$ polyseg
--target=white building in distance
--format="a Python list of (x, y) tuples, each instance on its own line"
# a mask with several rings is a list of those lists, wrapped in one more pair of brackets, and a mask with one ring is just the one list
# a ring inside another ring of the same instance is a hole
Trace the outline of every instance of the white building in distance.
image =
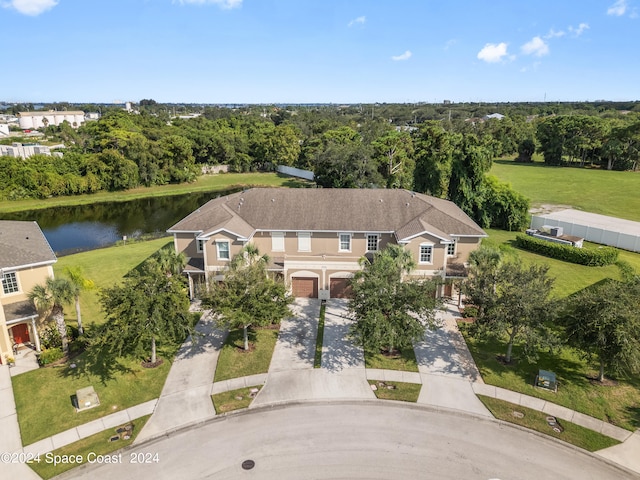
[(36, 144), (34, 145), (24, 145), (20, 143), (14, 143), (11, 145), (0, 145), (0, 156), (7, 156), (17, 158), (28, 158), (33, 155), (37, 154), (51, 156), (50, 147)]
[(60, 126), (59, 125), (66, 121), (75, 129), (85, 122), (85, 115), (83, 111), (49, 111), (47, 112), (19, 112), (19, 124), (21, 129), (26, 130), (43, 128), (50, 125)]

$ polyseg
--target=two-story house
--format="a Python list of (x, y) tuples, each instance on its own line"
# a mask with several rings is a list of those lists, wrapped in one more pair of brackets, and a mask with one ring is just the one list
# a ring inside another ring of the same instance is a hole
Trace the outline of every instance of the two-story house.
[(48, 277), (53, 277), (52, 265), (58, 260), (40, 228), (36, 222), (10, 221), (0, 221), (0, 274), (2, 278), (2, 284), (0, 292), (0, 362), (5, 363), (8, 356), (12, 358), (14, 346), (29, 344), (40, 350), (40, 345), (36, 325), (38, 314), (32, 301), (28, 300), (28, 294), (35, 285), (44, 283)]
[(246, 243), (251, 242), (271, 258), (269, 269), (283, 276), (294, 296), (329, 298), (348, 296), (348, 278), (360, 269), (359, 259), (382, 249), (389, 243), (399, 244), (411, 252), (417, 266), (412, 275), (446, 279), (463, 277), (469, 253), (478, 247), (486, 233), (458, 207), (449, 201), (404, 190), (380, 189), (307, 189), (254, 188), (211, 200), (169, 229), (174, 236), (175, 250), (186, 254), (189, 262), (184, 272), (189, 276), (190, 296), (196, 295), (195, 286), (213, 276), (219, 278), (228, 262)]

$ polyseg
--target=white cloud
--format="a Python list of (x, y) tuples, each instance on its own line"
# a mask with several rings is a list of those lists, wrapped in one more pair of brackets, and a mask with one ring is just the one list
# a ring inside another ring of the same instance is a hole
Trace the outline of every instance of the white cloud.
[(546, 39), (548, 39), (561, 37), (565, 35), (565, 32), (561, 30), (560, 31), (556, 31), (553, 29), (551, 29), (548, 34), (543, 37)]
[(231, 9), (242, 6), (242, 0), (173, 0), (173, 3), (178, 3), (182, 5), (188, 4), (197, 5), (201, 5), (214, 4), (219, 6), (224, 9)]
[(507, 54), (507, 43), (503, 42), (497, 44), (493, 44), (489, 43), (484, 46), (477, 55), (477, 58), (486, 62), (491, 63), (496, 63), (501, 61)]
[(585, 31), (591, 27), (586, 23), (580, 23), (578, 27), (576, 28), (569, 26), (569, 31), (575, 35), (576, 37), (581, 35)]
[(402, 61), (407, 60), (412, 56), (412, 52), (408, 50), (403, 53), (403, 54), (396, 56), (392, 56), (391, 59), (395, 61)]
[(527, 55), (534, 55), (540, 57), (547, 55), (549, 52), (549, 47), (547, 43), (543, 39), (537, 36), (531, 40), (523, 45), (521, 48), (522, 52)]
[(622, 16), (626, 13), (628, 6), (627, 0), (617, 0), (615, 3), (608, 8), (607, 13), (608, 15), (617, 16)]
[(20, 13), (31, 16), (36, 16), (54, 7), (58, 4), (58, 0), (12, 0), (3, 4), (3, 7), (8, 8), (12, 8)]
[(364, 16), (360, 16), (352, 20), (348, 23), (348, 27), (351, 27), (358, 24), (364, 24), (366, 21), (366, 17)]

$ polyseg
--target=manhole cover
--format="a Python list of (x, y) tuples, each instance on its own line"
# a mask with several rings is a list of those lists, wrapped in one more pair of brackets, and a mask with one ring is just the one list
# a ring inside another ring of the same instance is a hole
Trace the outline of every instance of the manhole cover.
[(245, 470), (249, 470), (255, 467), (255, 462), (252, 460), (246, 460), (242, 462), (242, 468)]

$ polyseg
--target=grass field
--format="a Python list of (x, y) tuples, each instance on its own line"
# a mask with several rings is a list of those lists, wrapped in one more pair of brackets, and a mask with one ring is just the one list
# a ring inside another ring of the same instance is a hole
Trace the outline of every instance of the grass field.
[[(554, 296), (561, 298), (584, 288), (605, 278), (612, 278), (619, 279), (619, 269), (614, 265), (598, 267), (585, 266), (553, 259), (513, 247), (513, 253), (528, 263), (545, 264), (550, 266), (549, 275), (555, 279), (553, 291)], [(498, 246), (503, 245), (510, 246), (518, 233), (491, 229), (485, 229), (490, 237), (482, 242)], [(620, 250), (620, 259), (629, 262), (640, 274), (640, 254)]]
[(197, 181), (190, 183), (137, 188), (124, 191), (112, 192), (102, 192), (91, 194), (72, 196), (55, 197), (41, 200), (30, 199), (13, 201), (3, 201), (0, 205), (0, 213), (4, 213), (47, 208), (59, 206), (80, 205), (102, 202), (111, 202), (126, 201), (141, 198), (223, 190), (253, 186), (274, 187), (301, 187), (311, 185), (308, 181), (275, 173), (229, 173), (216, 175), (206, 175), (199, 177)]
[(219, 381), (247, 376), (255, 374), (267, 373), (278, 335), (278, 329), (249, 329), (250, 350), (245, 352), (243, 348), (243, 329), (235, 329), (230, 331), (218, 359), (214, 381)]
[[(485, 383), (547, 400), (629, 430), (640, 428), (640, 379), (634, 378), (625, 381), (620, 380), (611, 385), (601, 385), (590, 379), (597, 378), (597, 365), (584, 360), (574, 349), (566, 348), (554, 353), (543, 351), (539, 352), (539, 360), (533, 364), (527, 362), (519, 345), (514, 346), (515, 365), (504, 365), (497, 360), (497, 356), (502, 355), (506, 352), (506, 342), (501, 342), (491, 339), (478, 339), (470, 338), (466, 330), (467, 324), (458, 324)], [(557, 393), (549, 392), (532, 386), (539, 368), (556, 373), (559, 385)]]
[(510, 183), (514, 189), (529, 198), (534, 206), (545, 204), (568, 205), (580, 210), (623, 218), (640, 222), (640, 172), (624, 172), (568, 167), (550, 167), (541, 162), (523, 164), (501, 159), (494, 161), (490, 174)]
[[(564, 428), (564, 432), (556, 432), (547, 424), (546, 420), (547, 414), (524, 407), (493, 398), (482, 396), (478, 396), (480, 399), (496, 418), (528, 428), (559, 439), (584, 449), (592, 452), (600, 449), (607, 448), (620, 443), (616, 440), (580, 426), (569, 422), (560, 421), (560, 425)], [(513, 415), (514, 410), (515, 411), (524, 415), (522, 418), (518, 418)]]
[[(127, 440), (121, 440), (109, 443), (109, 439), (116, 434), (116, 429), (110, 429), (96, 434), (50, 452), (51, 458), (46, 455), (42, 455), (39, 462), (30, 464), (31, 468), (42, 478), (46, 480), (54, 477), (85, 463), (89, 460), (94, 461), (100, 456), (107, 456), (116, 461), (121, 460), (121, 463), (128, 463), (131, 459), (130, 454), (126, 452), (115, 452), (131, 444), (142, 429), (150, 416), (145, 416), (131, 422), (133, 429), (131, 437)], [(55, 455), (62, 456), (66, 455), (81, 456), (82, 461), (71, 463), (62, 463), (54, 464)], [(150, 461), (155, 461), (154, 457), (149, 457)]]
[[(124, 276), (159, 249), (173, 241), (166, 237), (159, 239), (143, 242), (130, 243), (126, 245), (121, 245), (60, 257), (54, 267), (54, 273), (56, 277), (63, 277), (65, 267), (81, 267), (85, 277), (94, 281), (96, 288), (90, 291), (81, 292), (81, 311), (84, 325), (99, 324), (104, 323), (104, 315), (101, 310), (99, 302), (99, 293), (101, 288), (110, 287), (121, 281)], [(78, 325), (74, 305), (67, 305), (65, 309), (65, 319), (71, 325)]]

